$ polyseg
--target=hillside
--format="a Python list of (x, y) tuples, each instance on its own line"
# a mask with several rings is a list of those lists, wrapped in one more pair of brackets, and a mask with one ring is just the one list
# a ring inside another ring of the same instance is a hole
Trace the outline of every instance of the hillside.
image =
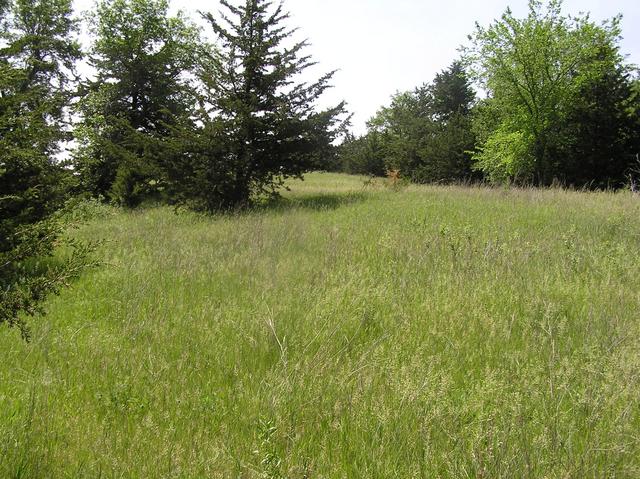
[(204, 217), (163, 207), (126, 212), (108, 209), (76, 233), (83, 238), (105, 238), (99, 254), (106, 262), (47, 303), (48, 316), (31, 320), (33, 342), (24, 344), (15, 331), (0, 331), (0, 477), (208, 478), (570, 477), (640, 477), (640, 200), (629, 193), (590, 193), (543, 190), (407, 186), (394, 191), (381, 180), (368, 185), (362, 177), (315, 173), (294, 184), (282, 203), (239, 215)]

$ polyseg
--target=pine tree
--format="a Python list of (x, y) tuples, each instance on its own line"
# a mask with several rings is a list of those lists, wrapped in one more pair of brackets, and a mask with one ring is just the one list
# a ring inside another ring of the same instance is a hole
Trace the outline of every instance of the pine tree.
[(0, 50), (0, 155), (0, 191), (3, 198), (0, 208), (0, 220), (3, 226), (0, 232), (0, 249), (8, 247), (9, 232), (18, 225), (32, 223), (47, 216), (60, 207), (65, 198), (68, 175), (56, 159), (61, 143), (70, 138), (67, 109), (73, 95), (74, 78), (70, 75), (80, 54), (79, 44), (73, 37), (78, 25), (72, 17), (71, 0), (17, 0), (10, 9), (5, 7), (2, 22), (2, 41), (4, 45)]
[(434, 181), (439, 182), (446, 182), (468, 180), (473, 176), (470, 150), (474, 147), (475, 139), (472, 129), (471, 112), (475, 99), (475, 94), (467, 74), (460, 61), (454, 61), (449, 68), (437, 74), (428, 89), (429, 102), (433, 124), (430, 139), (423, 144), (420, 151), (421, 163), (414, 175), (415, 179), (422, 182)]
[[(183, 128), (177, 142), (175, 159), (168, 169), (178, 200), (200, 209), (211, 210), (243, 207), (259, 196), (274, 197), (287, 177), (301, 177), (303, 173), (321, 164), (323, 156), (331, 153), (332, 142), (339, 133), (344, 104), (318, 112), (314, 103), (327, 89), (334, 72), (330, 72), (312, 83), (297, 82), (295, 77), (315, 64), (303, 52), (308, 42), (291, 42), (294, 31), (283, 25), (289, 17), (281, 5), (276, 7), (268, 0), (248, 0), (240, 7), (223, 0), (221, 4), (229, 11), (219, 20), (209, 13), (202, 14), (218, 38), (220, 43), (203, 56), (199, 74), (203, 87), (195, 131)], [(187, 145), (183, 151), (178, 145)]]
[(461, 61), (455, 60), (448, 69), (436, 74), (435, 78), (429, 89), (433, 111), (435, 115), (441, 118), (449, 118), (456, 114), (460, 114), (465, 115), (470, 113), (472, 107), (476, 97), (469, 78), (465, 70)]
[[(413, 90), (393, 95), (390, 106), (381, 108), (368, 123), (368, 132), (362, 145), (375, 146), (374, 152), (369, 148), (356, 149), (356, 164), (367, 164), (370, 158), (378, 159), (382, 158), (389, 170), (399, 170), (404, 177), (420, 183), (435, 182), (448, 182), (466, 180), (472, 176), (470, 151), (474, 144), (470, 113), (475, 99), (475, 94), (461, 62), (455, 61), (449, 68), (437, 74), (433, 82), (421, 86)], [(344, 160), (354, 162), (346, 156)], [(342, 152), (352, 153), (348, 149)]]
[[(588, 186), (596, 188), (617, 188), (627, 184), (629, 171), (635, 162), (640, 144), (639, 113), (633, 108), (640, 104), (634, 95), (631, 73), (632, 67), (611, 62), (603, 66), (597, 74), (592, 74), (581, 82), (578, 92), (568, 111), (566, 122), (562, 127), (562, 136), (564, 140), (558, 149), (558, 156), (562, 158), (557, 167), (557, 176), (564, 183), (581, 187)], [(606, 53), (598, 56), (605, 60), (612, 55)], [(609, 49), (611, 45), (601, 45), (604, 50)]]
[(67, 198), (66, 183), (72, 178), (56, 158), (62, 142), (69, 139), (68, 116), (67, 111), (73, 95), (73, 71), (75, 62), (80, 56), (79, 46), (74, 37), (77, 25), (72, 16), (71, 0), (18, 0), (13, 3), (0, 2), (1, 47), (0, 52), (0, 325), (19, 326), (24, 338), (29, 337), (23, 315), (38, 313), (42, 301), (48, 294), (55, 293), (88, 264), (89, 245), (72, 244), (66, 259), (52, 262), (46, 260), (60, 243), (64, 224), (57, 212)]
[(84, 85), (86, 94), (79, 107), (83, 120), (77, 131), (80, 147), (75, 163), (85, 187), (93, 193), (127, 206), (134, 206), (157, 191), (163, 177), (160, 162), (165, 151), (164, 140), (172, 127), (194, 102), (187, 76), (192, 67), (198, 40), (198, 31), (181, 13), (172, 17), (168, 16), (169, 0), (103, 0), (98, 5), (96, 18), (92, 25), (95, 40), (91, 52), (90, 60), (97, 73), (96, 78)]

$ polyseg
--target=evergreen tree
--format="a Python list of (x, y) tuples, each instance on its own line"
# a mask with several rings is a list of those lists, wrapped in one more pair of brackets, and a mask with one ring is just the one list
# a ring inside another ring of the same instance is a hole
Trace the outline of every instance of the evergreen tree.
[(71, 0), (18, 0), (13, 3), (0, 2), (1, 47), (0, 52), (0, 325), (19, 326), (24, 338), (29, 337), (23, 315), (36, 314), (45, 295), (56, 292), (87, 265), (90, 246), (74, 243), (66, 259), (53, 262), (45, 261), (60, 243), (63, 225), (56, 212), (66, 199), (66, 184), (71, 177), (56, 158), (62, 142), (69, 139), (68, 117), (67, 112), (73, 93), (73, 71), (75, 62), (80, 56), (80, 49), (74, 37), (77, 25), (72, 16)]
[(476, 96), (461, 63), (456, 61), (447, 69), (437, 75), (431, 84), (426, 84), (412, 91), (395, 94), (390, 106), (382, 108), (368, 123), (367, 141), (356, 143), (376, 147), (375, 154), (369, 148), (343, 149), (343, 160), (358, 165), (367, 165), (366, 158), (382, 158), (388, 169), (397, 169), (405, 177), (417, 182), (447, 182), (469, 179), (472, 175), (470, 150), (474, 147), (474, 136), (471, 126), (471, 110)]
[(71, 73), (80, 54), (79, 45), (73, 37), (78, 25), (72, 17), (71, 0), (18, 0), (9, 8), (5, 5), (2, 20), (2, 46), (0, 54), (0, 190), (3, 198), (0, 210), (2, 225), (0, 232), (0, 249), (10, 246), (7, 238), (15, 227), (42, 219), (60, 207), (65, 199), (69, 176), (56, 159), (63, 141), (70, 139), (67, 110), (73, 95), (74, 78)]
[(340, 146), (338, 150), (340, 170), (346, 173), (353, 174), (376, 176), (385, 176), (386, 172), (386, 167), (383, 148), (380, 139), (380, 134), (376, 131), (371, 131), (364, 135), (359, 137), (355, 137), (348, 135)]
[(163, 180), (162, 159), (167, 151), (164, 141), (172, 129), (189, 110), (194, 101), (188, 76), (193, 67), (198, 41), (198, 30), (180, 14), (168, 17), (169, 0), (101, 0), (97, 6), (97, 14), (92, 24), (93, 33), (96, 37), (91, 51), (90, 62), (96, 70), (96, 78), (84, 86), (85, 96), (80, 105), (83, 120), (76, 133), (81, 144), (75, 162), (85, 187), (93, 193), (127, 206), (134, 206), (144, 199), (158, 192)]
[[(600, 74), (588, 77), (581, 83), (575, 100), (570, 107), (565, 124), (561, 130), (565, 139), (560, 146), (558, 154), (563, 160), (558, 166), (557, 176), (565, 183), (580, 187), (587, 186), (598, 188), (619, 188), (628, 182), (629, 170), (636, 161), (636, 156), (640, 150), (640, 99), (634, 95), (632, 81), (628, 67), (614, 63), (600, 70)], [(611, 58), (610, 54), (602, 54), (601, 59)], [(607, 49), (611, 46), (604, 44), (602, 48)]]
[(475, 100), (476, 96), (468, 76), (461, 61), (455, 60), (448, 69), (436, 74), (434, 80), (429, 88), (431, 99), (432, 110), (435, 116), (439, 118), (449, 118), (457, 114), (465, 115), (469, 114)]
[(460, 61), (454, 61), (449, 68), (437, 74), (433, 82), (428, 88), (428, 95), (431, 113), (432, 125), (431, 136), (424, 144), (420, 152), (421, 163), (414, 175), (419, 182), (447, 182), (463, 180), (467, 180), (473, 177), (471, 153), (475, 143), (475, 137), (472, 131), (471, 111), (475, 101), (475, 93), (464, 67)]
[(281, 5), (276, 7), (268, 0), (247, 0), (241, 7), (221, 0), (228, 13), (219, 20), (209, 13), (202, 13), (219, 39), (219, 48), (211, 48), (204, 57), (198, 74), (202, 85), (201, 107), (195, 122), (187, 123), (176, 135), (174, 161), (167, 167), (178, 201), (206, 210), (225, 209), (245, 206), (258, 196), (275, 196), (287, 177), (300, 177), (304, 172), (321, 165), (322, 156), (331, 153), (332, 143), (339, 132), (339, 115), (344, 112), (344, 104), (322, 111), (316, 111), (315, 102), (329, 87), (332, 72), (309, 84), (295, 81), (297, 76), (313, 64), (310, 57), (302, 54), (307, 42), (289, 42), (293, 32), (283, 25), (288, 18)]

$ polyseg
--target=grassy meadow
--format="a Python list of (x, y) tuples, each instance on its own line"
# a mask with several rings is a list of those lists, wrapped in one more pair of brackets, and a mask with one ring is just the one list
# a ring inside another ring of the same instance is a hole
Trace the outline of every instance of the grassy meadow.
[(30, 320), (33, 340), (24, 344), (16, 330), (0, 330), (0, 478), (572, 478), (640, 478), (640, 199), (628, 193), (589, 193), (552, 190), (411, 186), (394, 189), (361, 177), (315, 173), (292, 185), (283, 202), (247, 213), (207, 217), (163, 207), (124, 212), (107, 208), (74, 234), (82, 238), (105, 238), (97, 254), (107, 264), (88, 272), (69, 289), (47, 302), (48, 316)]

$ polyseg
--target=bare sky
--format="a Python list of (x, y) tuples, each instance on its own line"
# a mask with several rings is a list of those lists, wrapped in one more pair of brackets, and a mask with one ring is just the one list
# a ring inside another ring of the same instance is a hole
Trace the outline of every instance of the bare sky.
[[(318, 63), (317, 74), (334, 69), (339, 70), (333, 81), (334, 87), (322, 102), (333, 103), (345, 99), (354, 115), (353, 130), (359, 133), (364, 131), (366, 121), (397, 91), (407, 90), (431, 80), (437, 72), (447, 67), (458, 55), (457, 48), (467, 42), (467, 35), (473, 32), (475, 21), (486, 26), (509, 6), (517, 16), (525, 16), (528, 0), (285, 0), (285, 7), (291, 14), (291, 26), (299, 27), (301, 38), (309, 38), (311, 45), (309, 52)], [(623, 37), (622, 49), (632, 63), (640, 64), (640, 0), (565, 0), (564, 9), (566, 13), (591, 12), (591, 17), (597, 21), (607, 19), (619, 13), (623, 14)], [(196, 10), (218, 11), (217, 0), (172, 0), (173, 9), (182, 9), (196, 17)], [(76, 0), (77, 9), (89, 10), (94, 0)]]

